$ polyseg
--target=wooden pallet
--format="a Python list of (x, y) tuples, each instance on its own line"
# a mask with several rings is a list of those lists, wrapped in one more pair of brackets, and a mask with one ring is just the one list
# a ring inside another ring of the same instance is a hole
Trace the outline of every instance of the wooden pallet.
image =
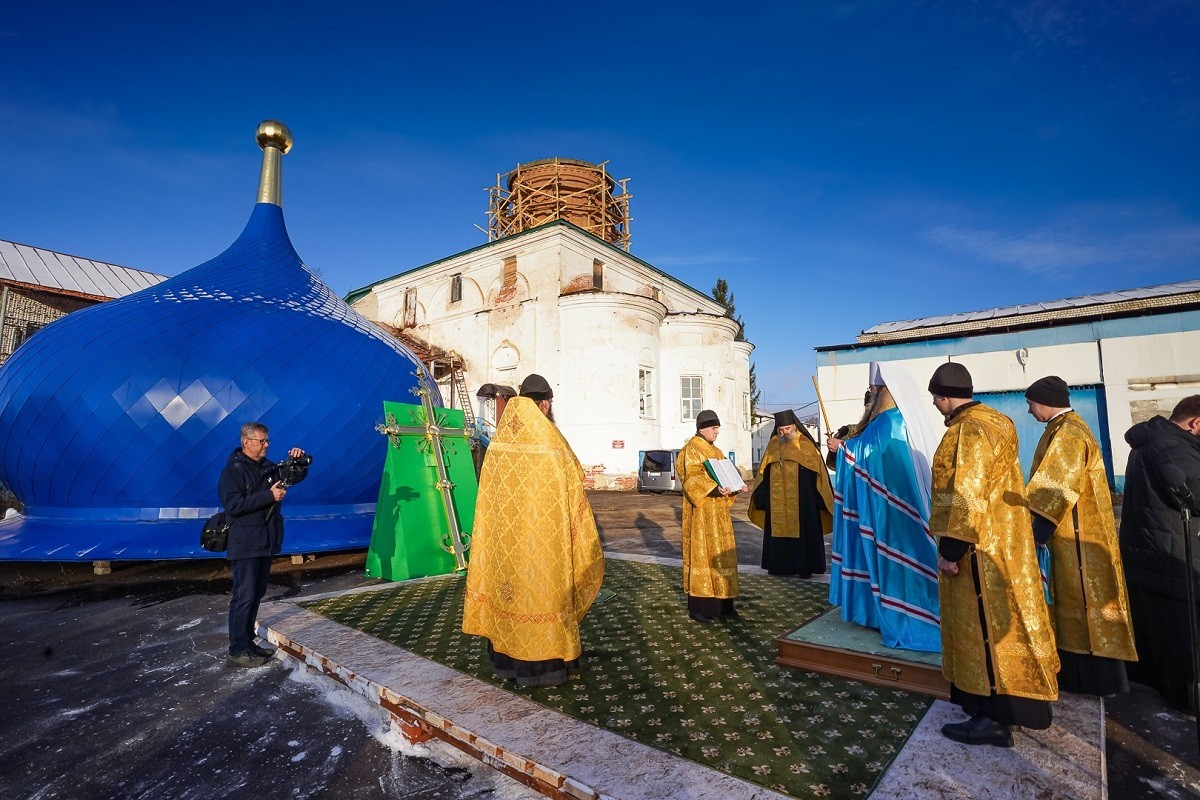
[(778, 649), (776, 663), (811, 671), (839, 676), (877, 685), (901, 689), (928, 695), (941, 699), (949, 699), (950, 684), (943, 676), (940, 666), (908, 660), (899, 655), (883, 654), (876, 652), (863, 652), (798, 640), (789, 636), (782, 636), (775, 639)]

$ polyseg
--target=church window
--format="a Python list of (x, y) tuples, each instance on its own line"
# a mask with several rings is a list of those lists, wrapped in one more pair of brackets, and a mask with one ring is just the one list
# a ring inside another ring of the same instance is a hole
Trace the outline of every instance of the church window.
[(517, 265), (517, 260), (515, 256), (505, 257), (503, 264), (502, 288), (514, 287), (516, 283)]
[(702, 380), (700, 376), (681, 376), (681, 420), (686, 421), (694, 420), (702, 409)]
[(403, 320), (402, 328), (408, 328), (416, 325), (417, 305), (416, 288), (406, 288), (404, 293)]
[(462, 278), (461, 274), (456, 274), (451, 277), (450, 296), (450, 303), (457, 303), (461, 301), (462, 297)]
[(14, 336), (14, 343), (13, 348), (14, 350), (28, 340), (31, 336), (42, 328), (44, 324), (36, 322), (27, 322), (22, 325), (19, 321)]
[(593, 263), (592, 278), (592, 289), (599, 291), (603, 290), (603, 262), (597, 259), (595, 259)]
[(653, 370), (642, 366), (639, 370), (639, 408), (640, 416), (646, 418), (654, 418), (655, 416), (653, 397)]

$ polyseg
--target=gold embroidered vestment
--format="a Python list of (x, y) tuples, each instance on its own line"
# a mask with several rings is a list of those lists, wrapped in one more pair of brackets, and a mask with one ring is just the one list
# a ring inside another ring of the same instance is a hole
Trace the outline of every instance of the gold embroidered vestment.
[(479, 485), (462, 627), (464, 633), (487, 637), (497, 651), (520, 660), (576, 659), (581, 653), (579, 623), (598, 594), (604, 575), (604, 561), (595, 521), (583, 487), (584, 471), (564, 437), (528, 397), (509, 400), (485, 457)]
[(1101, 448), (1085, 422), (1075, 411), (1066, 412), (1048, 422), (1035, 452), (1028, 489), (1029, 509), (1057, 526), (1050, 541), (1053, 596), (1051, 611), (1057, 645), (1061, 650), (1123, 660), (1137, 659), (1112, 503)]
[[(1036, 558), (1015, 429), (1011, 420), (988, 406), (979, 404), (966, 407), (953, 417), (933, 459), (930, 529), (935, 535), (952, 537), (971, 544), (955, 575), (939, 574), (943, 674), (961, 690), (981, 696), (1000, 694), (1043, 700), (1057, 700), (1058, 659)], [(993, 666), (994, 684), (988, 685), (987, 658)], [(976, 594), (973, 574), (980, 580), (981, 596)]]
[(735, 497), (709, 497), (709, 493), (718, 486), (704, 468), (704, 460), (725, 458), (724, 453), (697, 434), (687, 442), (676, 458), (676, 473), (683, 491), (682, 549), (683, 553), (683, 589), (689, 596), (728, 599), (737, 598), (738, 592), (737, 554), (730, 513)]
[[(779, 436), (772, 436), (763, 455), (754, 488), (757, 489), (766, 476), (768, 465), (777, 464), (768, 487), (771, 518), (771, 536), (778, 538), (800, 538), (801, 532), (799, 498), (798, 492), (799, 470), (805, 469), (815, 473), (817, 490), (825, 505), (820, 510), (821, 531), (810, 531), (808, 535), (825, 535), (832, 531), (833, 496), (828, 471), (814, 443), (799, 432), (790, 441), (785, 443)], [(752, 503), (748, 512), (749, 521), (765, 530), (766, 513)]]

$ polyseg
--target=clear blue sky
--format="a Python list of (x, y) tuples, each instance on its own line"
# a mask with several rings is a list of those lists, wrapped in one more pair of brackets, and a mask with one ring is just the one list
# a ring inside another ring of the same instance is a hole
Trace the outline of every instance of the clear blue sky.
[(746, 323), (766, 407), (811, 401), (814, 346), (851, 342), (859, 331), (880, 322), (1194, 279), (1200, 265), (1200, 5), (1194, 2), (868, 2), (420, 3), (370, 4), (344, 3), (7, 3), (0, 20), (0, 238), (172, 275), (216, 255), (238, 235), (254, 203), (260, 153), (252, 138), (258, 121), (276, 117), (292, 128), (297, 144), (283, 161), (284, 209), (299, 254), (340, 293), (483, 243), (488, 184), (519, 162), (556, 155), (608, 162), (616, 177), (631, 177), (632, 253), (706, 292), (724, 276)]

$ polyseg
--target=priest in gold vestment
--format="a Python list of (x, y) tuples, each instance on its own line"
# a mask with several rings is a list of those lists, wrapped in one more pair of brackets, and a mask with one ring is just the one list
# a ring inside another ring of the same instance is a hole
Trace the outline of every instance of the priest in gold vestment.
[(581, 649), (579, 624), (598, 594), (604, 575), (604, 560), (595, 521), (583, 487), (584, 474), (580, 463), (552, 420), (552, 389), (542, 376), (531, 375), (522, 383), (520, 396), (508, 402), (485, 457), (480, 478), (462, 624), (463, 633), (485, 636), (495, 674), (525, 687), (561, 685), (578, 666)]
[(748, 513), (750, 521), (764, 531), (761, 565), (772, 575), (796, 575), (806, 578), (826, 572), (825, 537), (832, 529), (833, 494), (828, 472), (816, 444), (801, 427), (793, 410), (775, 413), (775, 430), (764, 452), (751, 498)]
[(722, 459), (726, 456), (714, 444), (720, 425), (717, 415), (712, 410), (703, 410), (696, 417), (697, 432), (681, 449), (676, 460), (676, 472), (683, 494), (682, 546), (683, 562), (683, 588), (688, 597), (688, 608), (692, 619), (702, 623), (710, 623), (719, 616), (738, 617), (733, 601), (738, 595), (738, 567), (736, 547), (730, 513), (736, 495), (718, 484), (708, 473), (704, 465), (706, 459)]
[(937, 538), (943, 674), (951, 683), (951, 700), (971, 716), (968, 721), (943, 725), (942, 734), (965, 744), (1010, 747), (1013, 743), (1011, 724), (1040, 730), (1051, 726), (1051, 704), (1058, 696), (1056, 677), (1059, 664), (1036, 556), (1015, 427), (1010, 418), (974, 400), (970, 373), (959, 363), (945, 363), (936, 370), (928, 386), (936, 407), (945, 418), (947, 429), (933, 459), (930, 529)]
[(1051, 617), (1061, 666), (1058, 675), (1059, 689), (1102, 696), (1129, 691), (1125, 662), (1137, 660), (1136, 649), (1110, 491), (1101, 448), (1085, 421), (1070, 406), (1068, 384), (1059, 376), (1049, 376), (1036, 381), (1025, 391), (1030, 415), (1047, 425), (1034, 454), (1027, 492), (1036, 542), (1050, 550)]

